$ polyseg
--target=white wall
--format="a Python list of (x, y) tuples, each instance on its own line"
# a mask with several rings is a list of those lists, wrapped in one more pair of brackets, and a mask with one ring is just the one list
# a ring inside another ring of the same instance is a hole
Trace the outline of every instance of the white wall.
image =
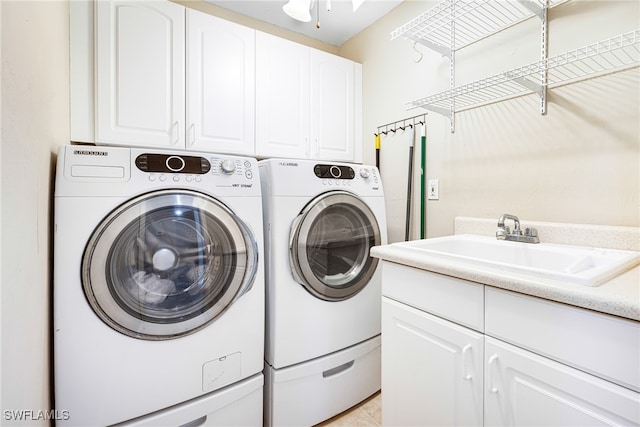
[[(68, 60), (68, 1), (10, 1), (4, 0), (0, 2), (2, 52), (1, 115), (2, 130), (0, 135), (1, 159), (1, 276), (0, 280), (1, 304), (1, 425), (49, 425), (45, 420), (28, 420), (37, 417), (37, 411), (51, 409), (50, 358), (50, 309), (52, 181), (56, 147), (67, 142), (69, 138), (68, 93), (69, 89)], [(35, 411), (24, 421), (9, 420), (6, 415), (6, 411)]]
[[(427, 202), (427, 237), (452, 234), (455, 215), (495, 218), (506, 212), (531, 220), (633, 226), (640, 226), (640, 72), (636, 69), (566, 86), (549, 92), (546, 116), (540, 115), (538, 99), (534, 94), (456, 114), (456, 131), (451, 135), (448, 119), (433, 113), (427, 115), (427, 179), (440, 179), (440, 200)], [(425, 110), (405, 110), (405, 103), (448, 89), (449, 60), (423, 47), (416, 48), (424, 54), (420, 63), (413, 62), (420, 56), (413, 49), (413, 43), (403, 39), (390, 40), (390, 32), (436, 4), (436, 2), (407, 0), (378, 22), (342, 46), (338, 53), (363, 63), (363, 113), (364, 161), (374, 163), (374, 133), (379, 125), (419, 114)], [(549, 11), (549, 53), (553, 55), (640, 28), (640, 1), (611, 1), (571, 0)], [(458, 52), (456, 74), (458, 85), (466, 83), (536, 61), (540, 54), (540, 23), (533, 19)], [(397, 138), (382, 138), (381, 168), (385, 193), (388, 197), (388, 216), (401, 224), (390, 223), (390, 240), (402, 240), (404, 236), (404, 202), (406, 198), (408, 145)]]

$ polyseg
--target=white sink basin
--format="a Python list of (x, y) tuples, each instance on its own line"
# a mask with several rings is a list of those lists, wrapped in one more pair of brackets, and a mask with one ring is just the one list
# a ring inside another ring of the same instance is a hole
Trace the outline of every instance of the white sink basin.
[(396, 243), (393, 246), (423, 254), (442, 258), (458, 262), (497, 268), (517, 272), (526, 273), (588, 286), (597, 286), (607, 281), (640, 263), (640, 252), (543, 243), (535, 244), (503, 241), (490, 237), (471, 235), (454, 235), (445, 237)]

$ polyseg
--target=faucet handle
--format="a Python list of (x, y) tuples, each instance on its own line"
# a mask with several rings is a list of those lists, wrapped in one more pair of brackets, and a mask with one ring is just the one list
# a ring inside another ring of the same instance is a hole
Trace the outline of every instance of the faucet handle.
[(496, 239), (501, 240), (505, 240), (506, 238), (506, 234), (508, 234), (504, 231), (506, 230), (500, 229), (497, 231), (496, 232)]
[(538, 231), (534, 228), (526, 228), (525, 232), (525, 236), (526, 238), (528, 243), (539, 243), (540, 241), (538, 235)]

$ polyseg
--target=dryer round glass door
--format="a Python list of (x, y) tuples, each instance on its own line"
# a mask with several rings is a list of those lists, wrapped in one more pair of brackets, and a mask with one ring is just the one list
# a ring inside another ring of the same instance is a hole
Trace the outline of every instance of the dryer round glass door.
[(379, 226), (374, 214), (363, 200), (347, 192), (336, 191), (324, 194), (311, 201), (294, 221), (290, 237), (290, 261), (295, 279), (316, 297), (330, 301), (338, 301), (350, 298), (365, 287), (374, 273), (379, 261), (369, 255), (370, 248), (381, 243)]
[(223, 204), (204, 194), (188, 191), (160, 191), (147, 194), (131, 200), (117, 208), (100, 223), (87, 244), (82, 260), (82, 281), (86, 297), (96, 314), (113, 329), (136, 338), (155, 340), (175, 338), (195, 332), (215, 319), (252, 286), (257, 268), (257, 243), (248, 227)]

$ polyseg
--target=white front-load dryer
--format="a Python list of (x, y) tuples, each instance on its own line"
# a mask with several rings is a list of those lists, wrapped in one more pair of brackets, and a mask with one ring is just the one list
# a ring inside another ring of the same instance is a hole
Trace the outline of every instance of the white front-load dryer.
[(380, 389), (380, 318), (381, 282), (377, 259), (371, 257), (368, 252), (372, 246), (386, 244), (386, 223), (383, 190), (377, 168), (370, 166), (307, 160), (269, 159), (258, 162), (262, 184), (265, 234), (267, 313), (265, 359), (265, 424), (274, 426), (313, 425), (349, 408)]
[(67, 145), (59, 149), (54, 201), (54, 371), (55, 407), (63, 415), (57, 425), (102, 426), (126, 422), (135, 425), (180, 425), (194, 421), (201, 425), (256, 425), (262, 422), (264, 311), (263, 231), (261, 193), (256, 159), (222, 155), (128, 148)]

